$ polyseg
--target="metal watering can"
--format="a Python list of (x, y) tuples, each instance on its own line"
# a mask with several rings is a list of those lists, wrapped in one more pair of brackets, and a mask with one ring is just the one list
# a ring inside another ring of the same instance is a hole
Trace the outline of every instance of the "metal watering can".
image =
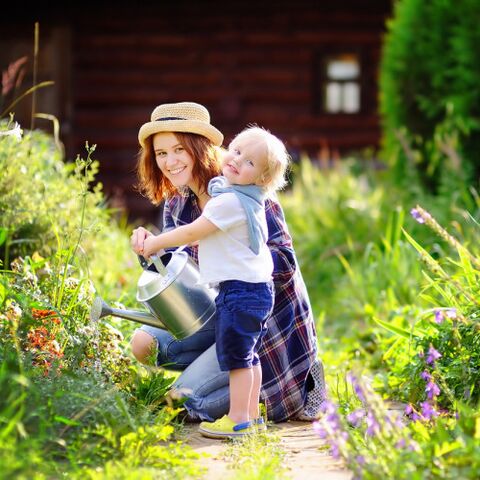
[(160, 256), (151, 256), (154, 268), (141, 256), (137, 257), (144, 270), (137, 283), (137, 292), (136, 299), (148, 308), (149, 312), (112, 308), (98, 296), (94, 301), (90, 313), (91, 320), (95, 321), (106, 316), (111, 315), (167, 330), (178, 339), (182, 339), (191, 335), (197, 331), (215, 315), (215, 298), (218, 293), (216, 289), (197, 284), (199, 277), (199, 271), (197, 266), (187, 253), (183, 251), (184, 246), (172, 252), (165, 253)]

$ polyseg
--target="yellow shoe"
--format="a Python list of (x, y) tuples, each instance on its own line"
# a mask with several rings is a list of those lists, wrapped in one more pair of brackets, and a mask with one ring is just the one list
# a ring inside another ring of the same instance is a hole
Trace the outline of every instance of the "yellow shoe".
[(201, 422), (199, 428), (199, 432), (205, 437), (218, 439), (227, 438), (238, 438), (246, 435), (253, 434), (257, 432), (253, 422), (249, 421), (237, 424), (230, 419), (226, 414), (222, 417), (214, 422)]

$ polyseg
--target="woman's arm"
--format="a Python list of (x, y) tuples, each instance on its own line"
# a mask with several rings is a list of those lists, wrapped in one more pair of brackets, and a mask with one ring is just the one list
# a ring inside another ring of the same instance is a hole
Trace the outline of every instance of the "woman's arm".
[(148, 257), (162, 249), (172, 247), (188, 244), (198, 241), (218, 230), (218, 227), (211, 222), (204, 216), (201, 216), (191, 223), (166, 232), (156, 236), (152, 235), (146, 238), (143, 247), (143, 256)]

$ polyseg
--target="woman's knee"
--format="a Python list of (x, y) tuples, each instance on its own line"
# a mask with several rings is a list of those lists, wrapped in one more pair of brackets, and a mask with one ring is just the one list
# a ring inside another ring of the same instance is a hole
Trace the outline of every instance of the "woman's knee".
[(156, 358), (157, 342), (152, 336), (145, 332), (141, 330), (136, 330), (132, 338), (131, 342), (131, 346), (132, 352), (136, 359), (140, 362), (144, 364), (156, 364)]

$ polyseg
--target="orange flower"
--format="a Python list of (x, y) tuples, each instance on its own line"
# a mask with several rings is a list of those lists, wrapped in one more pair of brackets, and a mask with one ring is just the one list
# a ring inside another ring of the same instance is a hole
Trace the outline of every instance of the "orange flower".
[(51, 310), (41, 309), (32, 308), (32, 314), (34, 318), (39, 319), (43, 318), (56, 316), (57, 314), (56, 312)]

